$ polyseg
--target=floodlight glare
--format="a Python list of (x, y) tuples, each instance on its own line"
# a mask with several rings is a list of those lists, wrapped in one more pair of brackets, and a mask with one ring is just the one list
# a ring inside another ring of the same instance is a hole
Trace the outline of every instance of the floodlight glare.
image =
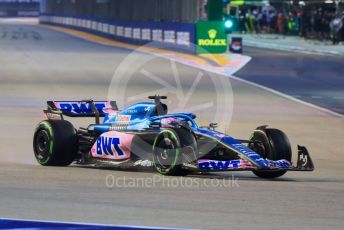
[(234, 23), (230, 20), (226, 20), (225, 23), (225, 27), (228, 28), (232, 28), (233, 24)]

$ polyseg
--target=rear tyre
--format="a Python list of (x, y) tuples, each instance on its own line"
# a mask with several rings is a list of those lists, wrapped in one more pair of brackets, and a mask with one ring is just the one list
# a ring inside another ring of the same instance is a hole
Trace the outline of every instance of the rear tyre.
[(39, 123), (35, 131), (33, 141), (33, 147), (35, 156), (39, 164), (46, 166), (65, 166), (69, 165), (76, 159), (78, 148), (78, 141), (77, 137), (76, 132), (73, 126), (70, 122), (62, 120), (47, 120)]
[[(255, 130), (252, 136), (251, 141), (258, 141), (257, 144), (250, 144), (249, 147), (256, 152), (260, 154), (263, 158), (276, 161), (277, 160), (285, 159), (291, 162), (292, 152), (289, 140), (285, 133), (277, 129), (268, 128), (266, 129), (259, 129)], [(287, 172), (286, 170), (270, 171), (258, 170), (254, 170), (253, 173), (257, 176), (263, 178), (275, 178), (279, 177), (283, 175)]]
[(181, 176), (185, 176), (191, 172), (182, 167), (183, 162), (190, 163), (194, 162), (196, 159), (195, 153), (197, 147), (196, 140), (191, 130), (181, 127), (182, 128), (169, 129), (165, 129), (160, 132), (155, 139), (153, 146), (153, 160), (155, 169), (162, 175)]

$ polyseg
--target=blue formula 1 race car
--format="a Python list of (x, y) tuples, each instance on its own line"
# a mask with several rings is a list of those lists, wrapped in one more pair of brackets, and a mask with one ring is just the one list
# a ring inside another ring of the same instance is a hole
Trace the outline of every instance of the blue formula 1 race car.
[[(82, 165), (118, 167), (122, 168), (135, 167), (154, 167), (155, 170), (164, 175), (185, 175), (196, 172), (231, 171), (251, 171), (258, 176), (264, 178), (273, 178), (281, 176), (288, 171), (314, 171), (314, 166), (306, 148), (298, 145), (298, 155), (296, 167), (291, 164), (292, 152), (288, 138), (282, 131), (264, 126), (258, 127), (253, 133), (249, 140), (239, 140), (220, 132), (216, 131), (217, 124), (213, 123), (206, 127), (198, 127), (195, 121), (196, 115), (183, 113), (168, 114), (167, 105), (161, 102), (166, 96), (150, 96), (151, 102), (138, 103), (119, 111), (115, 102), (110, 102), (86, 100), (78, 102), (68, 101), (47, 101), (48, 108), (44, 112), (47, 119), (39, 123), (35, 131), (33, 141), (34, 154), (38, 162), (44, 166), (66, 166), (75, 162)], [(75, 117), (95, 117), (95, 123), (90, 125), (86, 128), (75, 129), (69, 121), (64, 120), (64, 116)], [(102, 117), (104, 122), (99, 122)]]

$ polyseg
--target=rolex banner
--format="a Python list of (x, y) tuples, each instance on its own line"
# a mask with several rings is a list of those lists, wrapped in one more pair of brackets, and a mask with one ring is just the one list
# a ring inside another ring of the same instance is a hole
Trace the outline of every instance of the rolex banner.
[(198, 46), (196, 51), (198, 54), (207, 52), (212, 53), (222, 53), (226, 52), (227, 48), (227, 35), (225, 31), (224, 25), (222, 21), (198, 21), (196, 24), (196, 42)]

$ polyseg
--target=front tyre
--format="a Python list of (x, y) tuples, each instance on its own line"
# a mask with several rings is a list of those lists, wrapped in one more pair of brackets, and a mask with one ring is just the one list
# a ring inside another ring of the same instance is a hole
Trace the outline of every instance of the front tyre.
[(160, 132), (155, 139), (153, 146), (153, 160), (155, 169), (161, 174), (163, 175), (180, 176), (184, 176), (190, 173), (190, 172), (182, 167), (184, 162), (190, 163), (196, 159), (195, 154), (197, 146), (195, 138), (191, 130), (181, 127), (182, 128), (169, 129), (165, 129)]
[[(251, 141), (256, 141), (256, 144), (250, 144), (249, 147), (253, 150), (261, 155), (265, 159), (273, 160), (275, 161), (283, 159), (287, 160), (291, 163), (292, 152), (289, 140), (285, 133), (277, 129), (267, 128), (259, 129), (255, 130), (252, 136)], [(288, 171), (284, 170), (273, 171), (269, 170), (266, 171), (262, 170), (254, 170), (253, 173), (257, 176), (263, 178), (276, 178), (283, 175)]]
[(47, 120), (39, 123), (35, 131), (33, 141), (33, 147), (35, 156), (39, 164), (46, 166), (65, 166), (69, 165), (76, 159), (78, 148), (78, 141), (76, 132), (73, 126), (70, 122), (62, 120)]

